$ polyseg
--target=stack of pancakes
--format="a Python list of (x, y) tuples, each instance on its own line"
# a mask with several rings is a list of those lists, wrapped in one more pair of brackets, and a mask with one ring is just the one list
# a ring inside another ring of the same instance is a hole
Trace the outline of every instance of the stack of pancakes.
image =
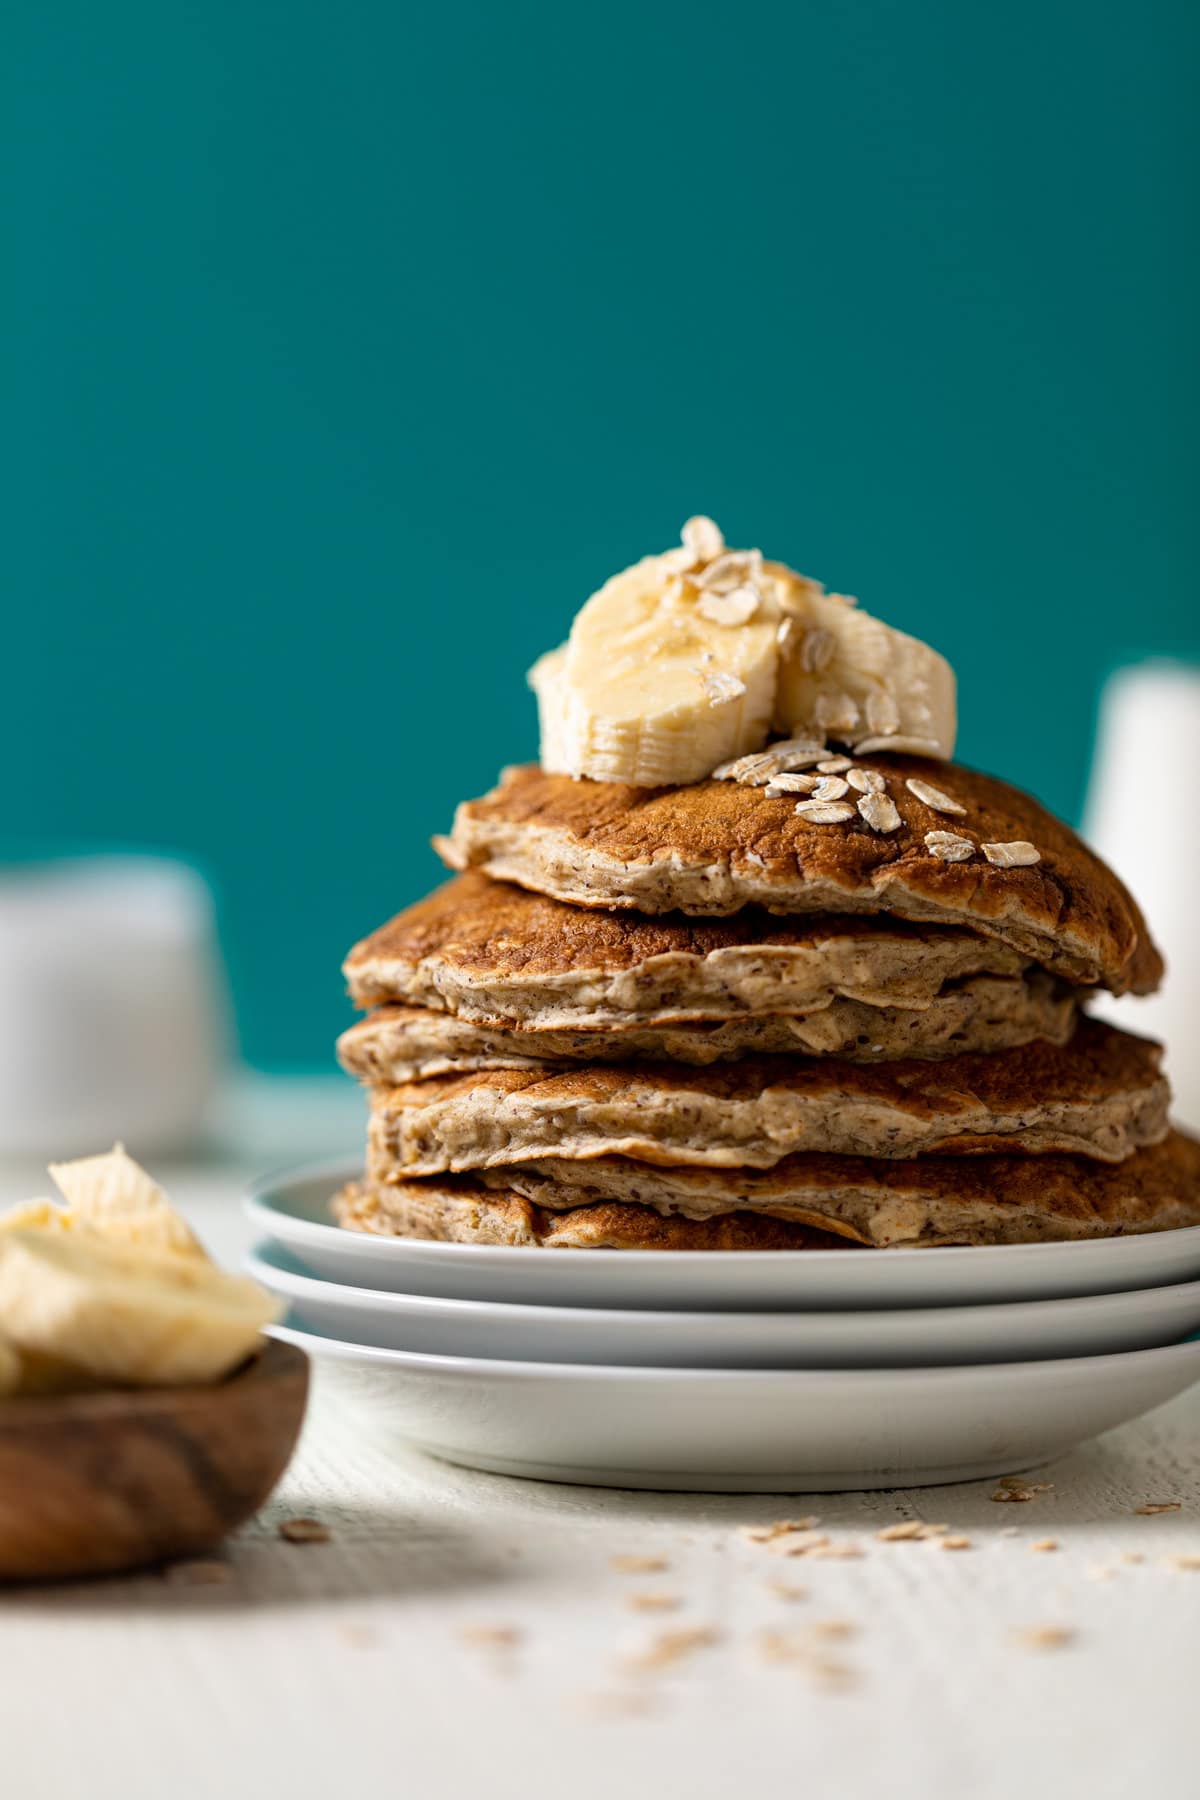
[(339, 1221), (357, 1230), (480, 1243), (619, 1248), (716, 1249), (924, 1246), (1096, 1237), (1200, 1222), (1200, 1146), (1169, 1127), (1159, 1046), (1085, 1017), (1080, 1007), (1097, 988), (1148, 993), (1163, 969), (1132, 896), (1075, 835), (1031, 798), (988, 776), (910, 756), (836, 757), (860, 790), (892, 801), (899, 823), (882, 830), (863, 813), (822, 821), (796, 813), (796, 798), (753, 777), (650, 790), (516, 769), (486, 798), (463, 805), (440, 851), (458, 877), (357, 945), (344, 965), (354, 1001), (370, 1011), (339, 1040), (342, 1065), (369, 1085), (371, 1112), (366, 1177), (337, 1197)]

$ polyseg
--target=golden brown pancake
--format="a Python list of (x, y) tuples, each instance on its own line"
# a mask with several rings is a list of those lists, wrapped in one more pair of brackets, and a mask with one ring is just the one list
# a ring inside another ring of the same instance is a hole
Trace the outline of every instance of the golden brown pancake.
[(1114, 1160), (1165, 1136), (1169, 1093), (1157, 1045), (1086, 1018), (1067, 1046), (1038, 1042), (993, 1055), (969, 1054), (934, 1062), (911, 1059), (867, 1065), (836, 1059), (760, 1058), (696, 1069), (656, 1063), (588, 1066), (557, 1072), (498, 1070), (372, 1089), (367, 1175), (372, 1182), (497, 1166), (549, 1156), (577, 1159), (616, 1154), (655, 1163), (767, 1168), (798, 1151), (890, 1158), (1013, 1150), (1029, 1153), (1059, 1151)]
[(366, 1083), (403, 1084), (445, 1074), (488, 1069), (552, 1070), (556, 1065), (584, 1062), (669, 1061), (696, 1067), (753, 1056), (832, 1055), (867, 1063), (906, 1057), (937, 1059), (970, 1051), (990, 1053), (1042, 1038), (1063, 1044), (1074, 1027), (1077, 1011), (1073, 991), (1042, 970), (1033, 970), (1023, 978), (980, 976), (949, 984), (924, 1008), (877, 1007), (842, 998), (811, 1014), (751, 1016), (708, 1023), (685, 1022), (595, 1030), (543, 1029), (484, 1025), (423, 1007), (381, 1006), (340, 1036), (337, 1053), (344, 1069)]
[(1000, 942), (960, 927), (925, 925), (887, 916), (778, 918), (756, 906), (722, 919), (696, 919), (680, 914), (654, 917), (573, 906), (472, 871), (444, 885), (356, 945), (343, 965), (353, 1000), (362, 1007), (391, 1002), (440, 1010), (483, 1024), (576, 1030), (816, 1012), (839, 997), (871, 1006), (925, 1007), (950, 983), (972, 975), (1022, 976), (1033, 966), (1028, 958)]
[[(1029, 796), (990, 776), (912, 756), (870, 756), (857, 765), (880, 773), (902, 821), (890, 834), (873, 830), (856, 812), (848, 822), (817, 824), (797, 815), (795, 796), (769, 797), (765, 789), (716, 780), (678, 788), (644, 789), (546, 774), (533, 765), (508, 771), (493, 793), (459, 807), (450, 838), (436, 841), (441, 855), (454, 868), (480, 867), (491, 875), (582, 906), (724, 916), (755, 903), (774, 913), (888, 913), (916, 920), (969, 926), (1074, 981), (1148, 993), (1158, 986), (1163, 967), (1136, 903), (1115, 875), (1065, 826)], [(980, 846), (1029, 841), (1041, 856), (1032, 866), (993, 866)], [(948, 832), (971, 841), (969, 861), (941, 861), (924, 843), (931, 832)], [(966, 809), (961, 817), (936, 811), (908, 790), (909, 778), (931, 783)]]
[(827, 1247), (838, 1240), (873, 1248), (1082, 1240), (1200, 1225), (1200, 1144), (1177, 1131), (1161, 1142), (1115, 1164), (1066, 1155), (988, 1155), (964, 1159), (924, 1157), (901, 1161), (808, 1155), (792, 1156), (768, 1171), (660, 1167), (608, 1157), (578, 1164), (550, 1158), (533, 1165), (383, 1184), (356, 1184), (337, 1197), (334, 1210), (341, 1225), (369, 1232), (481, 1243), (526, 1244), (573, 1248), (758, 1249)]
[(381, 1235), (494, 1245), (578, 1249), (738, 1250), (847, 1248), (847, 1240), (788, 1220), (738, 1211), (703, 1220), (664, 1216), (642, 1206), (601, 1203), (562, 1213), (550, 1212), (512, 1194), (498, 1195), (412, 1182), (399, 1189), (372, 1190), (361, 1184), (349, 1184), (334, 1199), (334, 1215), (343, 1227)]

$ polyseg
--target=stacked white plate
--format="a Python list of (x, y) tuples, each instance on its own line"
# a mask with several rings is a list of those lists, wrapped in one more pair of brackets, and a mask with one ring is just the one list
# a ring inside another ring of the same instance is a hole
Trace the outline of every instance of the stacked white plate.
[(335, 1224), (329, 1197), (358, 1171), (330, 1165), (266, 1179), (247, 1203), (261, 1240), (248, 1266), (290, 1309), (275, 1335), (301, 1345), (380, 1437), (393, 1435), (454, 1463), (534, 1478), (651, 1489), (799, 1492), (950, 1482), (1012, 1472), (1044, 1461), (1172, 1397), (1200, 1378), (1200, 1228), (1086, 1242), (930, 1250), (753, 1252), (556, 1251), (373, 1237)]

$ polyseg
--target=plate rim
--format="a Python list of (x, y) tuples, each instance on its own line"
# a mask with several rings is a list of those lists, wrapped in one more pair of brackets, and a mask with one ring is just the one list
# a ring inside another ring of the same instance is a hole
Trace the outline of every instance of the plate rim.
[[(353, 1239), (354, 1247), (384, 1257), (400, 1255), (421, 1260), (469, 1260), (497, 1266), (512, 1265), (513, 1258), (544, 1254), (538, 1247), (470, 1244), (353, 1232), (341, 1225), (299, 1218), (272, 1204), (267, 1195), (280, 1186), (325, 1179), (342, 1184), (362, 1173), (361, 1164), (340, 1158), (278, 1168), (252, 1182), (242, 1201), (243, 1212), (270, 1237), (274, 1220), (283, 1218), (299, 1240), (321, 1245)], [(1075, 1258), (1119, 1258), (1118, 1246), (1150, 1240), (1191, 1240), (1200, 1256), (1199, 1224), (1155, 1232), (1129, 1233), (1086, 1239), (1055, 1239), (1029, 1243), (935, 1246), (938, 1265), (944, 1267), (968, 1257), (977, 1268), (981, 1257), (1002, 1255), (1008, 1260), (1034, 1263), (1070, 1247)], [(629, 1267), (632, 1262), (641, 1268), (718, 1267), (736, 1258), (737, 1267), (787, 1267), (794, 1259), (810, 1263), (813, 1253), (805, 1250), (761, 1250), (727, 1251), (626, 1249), (588, 1249), (589, 1267)], [(927, 1267), (931, 1247), (887, 1248), (888, 1266), (910, 1266), (916, 1257)], [(849, 1258), (861, 1259), (862, 1248), (821, 1250), (821, 1267), (843, 1268)]]
[[(276, 1270), (262, 1253), (270, 1246), (257, 1243), (244, 1259), (246, 1270), (264, 1286), (272, 1286), (265, 1273), (282, 1276), (295, 1286), (278, 1289), (287, 1298), (325, 1300), (365, 1310), (379, 1303), (385, 1311), (449, 1311), (466, 1319), (497, 1316), (515, 1324), (548, 1316), (560, 1322), (576, 1319), (583, 1310), (590, 1321), (665, 1323), (709, 1324), (713, 1319), (740, 1321), (787, 1318), (790, 1312), (716, 1308), (673, 1309), (589, 1307), (456, 1296), (409, 1294), (401, 1290), (364, 1288), (302, 1271)], [(860, 1323), (895, 1314), (915, 1322), (952, 1315), (965, 1326), (979, 1315), (1065, 1308), (1082, 1317), (1088, 1308), (1099, 1309), (1122, 1302), (1150, 1302), (1164, 1294), (1190, 1290), (1200, 1302), (1200, 1276), (1191, 1281), (1093, 1294), (1027, 1297), (936, 1306), (926, 1305), (882, 1310), (860, 1305), (829, 1309), (795, 1308), (803, 1316), (824, 1321), (834, 1318)]]
[(280, 1322), (266, 1327), (267, 1336), (294, 1345), (318, 1360), (322, 1354), (342, 1363), (367, 1363), (403, 1372), (439, 1374), (460, 1380), (472, 1379), (529, 1381), (542, 1379), (632, 1381), (641, 1385), (658, 1379), (681, 1385), (718, 1381), (733, 1385), (775, 1386), (799, 1382), (830, 1387), (866, 1382), (891, 1386), (919, 1380), (930, 1386), (965, 1382), (1003, 1371), (1045, 1375), (1085, 1369), (1097, 1375), (1139, 1359), (1200, 1361), (1200, 1335), (1171, 1345), (1035, 1361), (839, 1369), (741, 1369), (699, 1368), (643, 1364), (625, 1365), (540, 1362), (513, 1359), (451, 1356), (437, 1353), (395, 1350), (332, 1339)]

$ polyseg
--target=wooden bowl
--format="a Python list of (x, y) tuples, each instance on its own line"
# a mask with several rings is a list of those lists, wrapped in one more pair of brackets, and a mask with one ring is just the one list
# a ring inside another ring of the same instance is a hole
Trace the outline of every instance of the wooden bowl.
[(288, 1465), (304, 1416), (308, 1387), (308, 1359), (296, 1347), (268, 1340), (258, 1355), (222, 1384), (191, 1388), (126, 1390), (0, 1401), (0, 1580), (46, 1579), (116, 1572), (208, 1551), (263, 1503)]

